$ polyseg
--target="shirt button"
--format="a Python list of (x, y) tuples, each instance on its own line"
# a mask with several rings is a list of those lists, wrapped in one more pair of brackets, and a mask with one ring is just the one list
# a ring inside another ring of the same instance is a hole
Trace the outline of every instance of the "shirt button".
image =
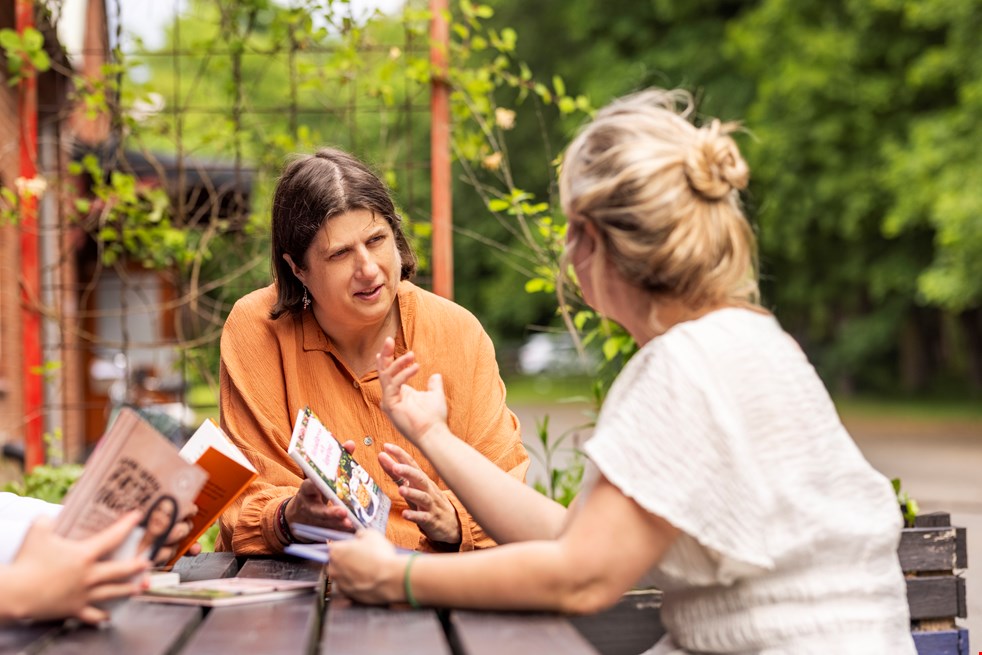
[(353, 387), (356, 389), (360, 389), (360, 385), (358, 381), (354, 381), (353, 383)]
[(363, 440), (364, 445), (367, 446), (371, 446), (373, 442), (373, 439), (369, 436), (366, 435)]

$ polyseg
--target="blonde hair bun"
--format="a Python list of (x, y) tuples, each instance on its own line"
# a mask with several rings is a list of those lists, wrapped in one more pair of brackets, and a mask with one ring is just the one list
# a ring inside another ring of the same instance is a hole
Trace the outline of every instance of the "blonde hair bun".
[(571, 221), (590, 223), (598, 234), (591, 272), (594, 289), (604, 288), (600, 280), (609, 265), (644, 292), (677, 298), (692, 308), (727, 305), (752, 306), (758, 302), (755, 236), (743, 213), (738, 192), (748, 186), (749, 168), (729, 134), (741, 128), (737, 123), (706, 119), (700, 127), (693, 124), (694, 103), (687, 91), (651, 89), (617, 100), (598, 112), (594, 120), (583, 128), (567, 149), (560, 174), (560, 195), (564, 211)]
[(705, 125), (698, 129), (694, 141), (684, 156), (684, 172), (691, 188), (706, 200), (715, 201), (726, 197), (734, 190), (742, 190), (746, 188), (749, 180), (749, 168), (729, 133), (736, 129), (736, 125), (731, 123), (724, 124), (715, 118), (709, 125)]

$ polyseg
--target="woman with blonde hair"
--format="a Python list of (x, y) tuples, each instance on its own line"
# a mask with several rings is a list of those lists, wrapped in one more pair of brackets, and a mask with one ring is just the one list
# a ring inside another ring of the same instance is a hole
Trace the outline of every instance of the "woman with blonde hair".
[(587, 614), (611, 605), (632, 586), (652, 583), (664, 591), (661, 619), (668, 632), (652, 653), (913, 653), (904, 581), (896, 554), (902, 520), (889, 482), (865, 461), (842, 425), (825, 388), (797, 344), (758, 303), (754, 236), (738, 201), (750, 172), (730, 134), (737, 126), (714, 120), (693, 124), (691, 96), (682, 92), (653, 90), (622, 98), (602, 110), (568, 147), (560, 177), (561, 200), (568, 219), (567, 255), (589, 304), (627, 329), (641, 347), (612, 386), (585, 451), (590, 461), (580, 497), (568, 511), (489, 465), (448, 430), (441, 377), (432, 375), (424, 392), (407, 384), (420, 369), (411, 352), (396, 358), (390, 341), (379, 354), (384, 410), (402, 433), (421, 450), (460, 499), (502, 547), (486, 552), (416, 559), (398, 554), (382, 537), (363, 530), (356, 541), (331, 545), (330, 573), (339, 590), (359, 600), (489, 609), (535, 609)]

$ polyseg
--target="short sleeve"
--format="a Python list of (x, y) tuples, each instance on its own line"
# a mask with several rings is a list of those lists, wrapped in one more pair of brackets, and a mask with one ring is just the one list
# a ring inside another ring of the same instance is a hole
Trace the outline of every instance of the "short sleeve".
[(696, 344), (667, 335), (649, 343), (628, 363), (608, 395), (592, 438), (583, 447), (600, 472), (615, 486), (649, 512), (666, 520), (708, 550), (717, 563), (717, 579), (726, 585), (748, 572), (774, 569), (774, 554), (768, 544), (767, 521), (774, 498), (757, 470), (758, 464), (738, 409), (712, 376), (712, 363), (704, 360)]

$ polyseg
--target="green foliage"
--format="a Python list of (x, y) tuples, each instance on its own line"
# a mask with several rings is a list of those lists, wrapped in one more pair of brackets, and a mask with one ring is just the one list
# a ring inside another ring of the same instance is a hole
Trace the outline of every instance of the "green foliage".
[(3, 490), (19, 495), (37, 498), (54, 503), (60, 503), (71, 487), (84, 471), (82, 465), (74, 464), (64, 465), (41, 465), (34, 468), (30, 473), (26, 473), (21, 481), (8, 483), (4, 486)]
[(206, 530), (206, 532), (200, 537), (198, 541), (202, 546), (202, 552), (214, 552), (215, 546), (220, 530), (218, 523), (216, 522)]
[(7, 63), (8, 81), (8, 86), (16, 86), (26, 77), (47, 71), (51, 65), (49, 56), (45, 50), (43, 35), (33, 27), (29, 27), (20, 34), (14, 30), (6, 28), (0, 30), (0, 45)]
[(18, 220), (20, 205), (20, 200), (17, 194), (11, 189), (5, 186), (0, 186), (0, 226), (15, 224)]
[(975, 55), (977, 37), (982, 24), (982, 8), (972, 2), (934, 3), (899, 3), (895, 1), (882, 4), (900, 14), (904, 31), (917, 42), (904, 71), (907, 90), (904, 109), (911, 108), (910, 119), (897, 135), (891, 137), (881, 150), (885, 165), (882, 179), (895, 198), (883, 221), (883, 233), (890, 238), (933, 231), (933, 256), (930, 264), (916, 275), (919, 300), (956, 312), (982, 304), (982, 189), (965, 181), (982, 178), (982, 155), (975, 146), (982, 137), (978, 117), (982, 107), (982, 66)]
[(29, 472), (19, 481), (7, 483), (2, 490), (24, 496), (36, 498), (53, 503), (60, 503), (71, 487), (83, 472), (83, 465), (62, 462), (62, 448), (63, 436), (59, 428), (52, 433), (45, 433), (44, 438), (47, 464), (37, 466)]
[[(425, 99), (431, 79), (446, 79), (451, 87), (455, 181), (455, 267), (457, 300), (475, 312), (498, 342), (519, 339), (528, 325), (554, 326), (562, 320), (551, 294), (566, 284), (567, 315), (588, 348), (598, 348), (614, 369), (633, 353), (634, 344), (621, 330), (582, 308), (572, 273), (559, 274), (565, 223), (556, 201), (557, 151), (598, 106), (612, 97), (651, 84), (688, 87), (698, 95), (701, 111), (726, 118), (746, 118), (752, 134), (741, 143), (754, 175), (746, 201), (759, 235), (765, 302), (804, 346), (831, 387), (896, 389), (899, 362), (925, 309), (951, 317), (978, 310), (982, 296), (982, 193), (971, 183), (982, 171), (978, 147), (982, 62), (974, 53), (982, 12), (975, 2), (850, 1), (716, 0), (654, 2), (575, 0), (522, 3), (507, 0), (453, 2), (448, 70), (432, 70), (427, 44), (428, 12), (422, 2), (409, 2), (400, 16), (356, 16), (350, 2), (305, 0), (285, 7), (273, 2), (188, 2), (159, 52), (140, 53), (107, 69), (107, 83), (82, 87), (81, 97), (92, 112), (107, 111), (107, 99), (121, 93), (124, 108), (160, 95), (165, 110), (114, 114), (132, 146), (247, 162), (256, 169), (253, 216), (241, 235), (192, 228), (150, 191), (122, 178), (102, 180), (103, 201), (78, 211), (101, 242), (104, 264), (128, 254), (153, 267), (175, 266), (193, 279), (226, 281), (206, 291), (214, 315), (200, 319), (196, 334), (216, 334), (229, 301), (268, 280), (268, 198), (272, 182), (286, 155), (328, 143), (348, 148), (375, 165), (392, 188), (421, 254), (428, 251), (428, 178), (422, 168), (399, 165), (428, 146), (425, 114), (401, 111)], [(953, 339), (919, 345), (924, 359), (948, 352), (948, 374), (967, 375), (953, 364), (973, 340), (955, 334)], [(218, 356), (213, 344), (193, 352), (203, 379), (212, 375)], [(112, 87), (116, 73), (137, 71), (142, 81)], [(197, 56), (167, 58), (172, 47)], [(356, 110), (369, 102), (377, 111)]]
[(890, 364), (921, 306), (933, 306), (944, 312), (960, 312), (980, 305), (982, 291), (982, 189), (966, 182), (982, 173), (982, 157), (972, 145), (982, 137), (978, 123), (982, 69), (972, 52), (982, 19), (982, 8), (969, 1), (944, 3), (813, 1), (790, 4), (779, 0), (763, 0), (727, 27), (726, 50), (745, 76), (756, 80), (756, 93), (746, 112), (755, 137), (746, 149), (762, 199), (757, 211), (764, 272), (773, 283), (765, 284), (766, 297), (814, 357), (828, 380), (852, 377), (874, 387), (896, 385), (896, 368)]
[(545, 415), (541, 420), (537, 421), (536, 429), (541, 451), (531, 450), (531, 454), (541, 462), (546, 471), (546, 482), (535, 481), (533, 487), (542, 494), (568, 507), (579, 490), (584, 471), (583, 453), (573, 448), (570, 461), (564, 466), (557, 466), (555, 462), (556, 455), (560, 452), (563, 443), (570, 435), (587, 426), (579, 426), (567, 430), (554, 439), (549, 432), (549, 416)]
[[(587, 399), (591, 408), (587, 413), (588, 421), (580, 425), (567, 429), (556, 438), (551, 435), (549, 429), (549, 414), (537, 421), (536, 430), (540, 451), (530, 450), (531, 454), (541, 463), (546, 472), (546, 481), (537, 480), (532, 484), (536, 490), (563, 505), (568, 507), (579, 492), (584, 472), (585, 456), (579, 449), (563, 447), (564, 442), (572, 435), (582, 430), (594, 427), (609, 384), (603, 376), (592, 380), (589, 385), (590, 395)], [(556, 461), (557, 455), (563, 454), (568, 451), (568, 461), (561, 467)], [(583, 398), (566, 398), (567, 402), (583, 400)]]
[(132, 175), (114, 170), (105, 178), (97, 158), (93, 155), (86, 155), (81, 162), (73, 162), (69, 167), (69, 172), (76, 175), (86, 172), (91, 180), (90, 191), (102, 208), (93, 212), (93, 203), (88, 199), (77, 199), (75, 208), (79, 213), (78, 219), (94, 237), (99, 247), (102, 265), (111, 266), (124, 259), (139, 261), (147, 268), (162, 269), (188, 265), (193, 259), (193, 251), (188, 248), (188, 232), (174, 225), (170, 216), (172, 209), (170, 200), (165, 189), (141, 183)]
[[(687, 87), (696, 94), (701, 112), (727, 119), (745, 119), (751, 132), (740, 141), (754, 176), (745, 203), (759, 235), (764, 300), (807, 350), (828, 383), (845, 389), (887, 390), (939, 382), (945, 374), (965, 376), (965, 359), (982, 369), (982, 354), (963, 345), (944, 358), (933, 354), (951, 347), (931, 341), (931, 331), (950, 316), (966, 317), (982, 304), (982, 191), (972, 181), (982, 173), (978, 148), (982, 71), (975, 44), (982, 22), (981, 6), (968, 0), (920, 3), (898, 0), (864, 3), (845, 0), (790, 3), (780, 0), (633, 3), (628, 1), (571, 0), (530, 5), (504, 0), (495, 0), (495, 21), (520, 26), (519, 34), (549, 34), (547, 39), (518, 39), (515, 54), (542, 75), (557, 75), (598, 104), (646, 85)], [(547, 179), (536, 176), (536, 152), (526, 132), (508, 155), (513, 168), (533, 172), (524, 189), (535, 195), (549, 188)], [(548, 122), (549, 139), (568, 141), (568, 123)], [(979, 333), (958, 336), (973, 319), (963, 318), (951, 341), (973, 344)], [(897, 375), (902, 361), (925, 361), (921, 374)]]
[(919, 507), (916, 501), (909, 496), (907, 492), (902, 490), (901, 485), (901, 480), (898, 478), (893, 478), (891, 482), (899, 504), (902, 515), (903, 515), (906, 527), (913, 527), (915, 519), (919, 511)]

